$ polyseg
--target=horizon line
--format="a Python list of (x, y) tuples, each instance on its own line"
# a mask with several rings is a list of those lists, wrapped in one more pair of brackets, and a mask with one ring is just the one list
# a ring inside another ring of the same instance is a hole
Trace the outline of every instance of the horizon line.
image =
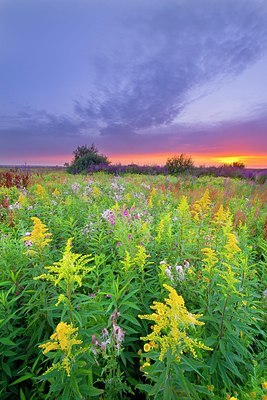
[[(6, 168), (19, 167), (28, 168), (26, 167), (33, 168), (67, 168), (67, 166), (65, 165), (55, 164), (51, 165), (39, 164), (30, 164), (26, 163), (22, 164), (18, 164), (12, 163), (14, 164), (0, 164), (0, 168)], [(116, 163), (111, 163), (107, 165), (120, 166), (129, 166), (136, 165), (139, 167), (165, 167), (165, 165), (153, 164), (137, 164), (133, 162), (132, 162), (128, 164)], [(211, 168), (234, 167), (230, 164), (226, 164), (214, 165), (196, 165), (192, 168)], [(249, 167), (245, 166), (240, 169), (253, 170), (266, 170), (267, 166), (263, 167)]]

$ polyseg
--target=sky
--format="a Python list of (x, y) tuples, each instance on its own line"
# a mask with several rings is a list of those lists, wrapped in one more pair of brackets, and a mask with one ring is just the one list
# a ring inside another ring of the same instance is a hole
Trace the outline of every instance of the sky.
[(95, 144), (100, 153), (106, 154), (113, 163), (164, 164), (169, 157), (183, 153), (191, 155), (196, 165), (218, 165), (225, 162), (242, 161), (248, 167), (267, 168), (267, 0), (0, 0), (0, 164), (61, 165), (70, 161), (77, 146)]

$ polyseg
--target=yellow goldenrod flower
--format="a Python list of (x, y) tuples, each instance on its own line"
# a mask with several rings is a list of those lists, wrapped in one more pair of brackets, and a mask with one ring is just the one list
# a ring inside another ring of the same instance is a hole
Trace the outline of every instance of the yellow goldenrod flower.
[(54, 195), (52, 196), (58, 197), (60, 195), (60, 191), (56, 188), (55, 189), (52, 194)]
[(262, 395), (261, 399), (263, 400), (267, 400), (267, 395)]
[(208, 248), (205, 248), (201, 249), (201, 252), (205, 255), (205, 259), (204, 257), (203, 261), (206, 265), (205, 268), (210, 272), (213, 267), (217, 264), (218, 260), (218, 258), (215, 251), (213, 249), (206, 247)]
[(146, 362), (142, 365), (142, 369), (146, 367), (148, 367), (152, 365), (148, 362)]
[(46, 194), (46, 192), (44, 188), (41, 184), (37, 184), (36, 187), (36, 195), (39, 197), (44, 197)]
[(144, 351), (146, 352), (150, 351), (151, 347), (149, 343), (146, 343), (144, 346)]
[(156, 194), (156, 189), (153, 187), (151, 191), (150, 195), (148, 199), (148, 207), (150, 208), (154, 207), (153, 206), (154, 201), (153, 201)]
[(21, 192), (18, 199), (18, 203), (21, 205), (26, 205), (28, 202), (27, 197), (22, 193)]
[(137, 248), (137, 252), (134, 258), (133, 262), (135, 267), (138, 267), (140, 271), (143, 271), (145, 267), (147, 264), (147, 259), (150, 258), (150, 255), (146, 253), (146, 250), (144, 246), (140, 245), (138, 245)]
[(262, 389), (265, 389), (263, 390), (267, 389), (267, 381), (266, 381), (262, 383)]
[(164, 215), (162, 219), (161, 219), (157, 228), (157, 235), (155, 239), (158, 243), (162, 243), (166, 238), (166, 237), (170, 239), (172, 236), (172, 230), (171, 217), (170, 213), (168, 213)]
[(207, 389), (212, 392), (213, 390), (214, 392), (214, 385), (209, 385), (208, 384)]
[(214, 219), (215, 223), (219, 225), (222, 224), (225, 220), (225, 214), (224, 210), (223, 205), (220, 205), (220, 206), (218, 210), (215, 214), (215, 218)]
[(183, 216), (188, 215), (189, 211), (189, 206), (187, 198), (184, 194), (181, 198), (180, 202), (178, 206), (178, 210), (180, 215)]
[(131, 200), (132, 198), (132, 195), (129, 193), (126, 193), (124, 197), (124, 198), (128, 204)]
[(232, 216), (229, 210), (230, 209), (224, 210), (223, 204), (222, 206), (221, 204), (218, 210), (214, 215), (214, 223), (218, 226), (223, 226), (225, 232), (226, 232), (232, 229)]
[(64, 294), (60, 294), (58, 297), (58, 300), (56, 304), (55, 305), (57, 306), (62, 303), (66, 303), (67, 302), (67, 298)]
[(228, 241), (226, 245), (223, 247), (225, 248), (227, 252), (226, 251), (226, 256), (228, 259), (232, 259), (235, 255), (237, 253), (241, 251), (237, 244), (238, 242), (236, 236), (232, 233), (228, 233), (227, 235)]
[(236, 286), (239, 284), (239, 280), (236, 277), (236, 275), (234, 271), (230, 265), (226, 265), (226, 271), (220, 272), (219, 274), (222, 279), (225, 283), (219, 284), (217, 285), (223, 288), (227, 294), (230, 290), (231, 291), (241, 296), (243, 294), (239, 292)]
[(204, 194), (201, 198), (201, 199), (194, 203), (192, 211), (193, 216), (198, 222), (204, 216), (206, 211), (209, 209), (211, 202), (209, 194), (209, 189), (207, 188)]
[(34, 226), (32, 232), (28, 235), (23, 237), (22, 241), (26, 242), (30, 242), (32, 245), (34, 247), (26, 252), (30, 254), (35, 254), (37, 249), (38, 250), (42, 249), (45, 247), (53, 240), (50, 239), (51, 233), (48, 232), (48, 229), (45, 224), (42, 223), (40, 219), (36, 217), (32, 217), (32, 222), (33, 220)]
[(73, 326), (68, 324), (64, 322), (60, 322), (57, 326), (55, 331), (50, 337), (51, 340), (46, 343), (39, 345), (39, 348), (43, 349), (43, 354), (46, 354), (51, 351), (58, 350), (62, 351), (64, 356), (61, 362), (53, 365), (50, 369), (45, 372), (49, 372), (53, 369), (58, 369), (60, 368), (65, 370), (68, 376), (70, 376), (71, 366), (71, 362), (74, 356), (72, 353), (72, 349), (74, 345), (80, 344), (83, 342), (77, 338), (77, 334), (78, 328), (73, 328)]
[[(88, 255), (84, 255), (73, 253), (71, 251), (71, 237), (67, 242), (67, 243), (62, 259), (50, 266), (44, 268), (49, 272), (39, 276), (34, 279), (38, 280), (39, 279), (53, 282), (55, 286), (59, 285), (63, 281), (72, 291), (75, 286), (82, 286), (82, 279), (87, 273), (91, 271), (94, 267), (88, 267), (87, 263), (93, 259)], [(57, 300), (60, 301), (60, 298)]]
[(150, 342), (144, 345), (144, 350), (149, 351), (151, 347), (150, 343), (156, 344), (158, 347), (160, 352), (159, 359), (162, 361), (168, 350), (171, 349), (172, 353), (180, 359), (180, 354), (189, 350), (196, 358), (196, 349), (212, 350), (196, 339), (193, 339), (187, 336), (186, 329), (195, 325), (201, 325), (205, 324), (197, 319), (202, 316), (189, 313), (185, 306), (183, 297), (178, 295), (176, 291), (170, 286), (165, 284), (163, 285), (169, 292), (169, 297), (165, 299), (165, 303), (157, 302), (153, 302), (153, 304), (150, 308), (156, 311), (151, 314), (145, 315), (139, 315), (139, 318), (153, 321), (152, 332), (145, 337), (141, 337), (142, 340)]
[(95, 197), (99, 197), (101, 195), (101, 191), (100, 190), (97, 186), (93, 186), (93, 193)]
[(133, 260), (131, 258), (130, 254), (126, 249), (125, 253), (125, 257), (124, 260), (121, 261), (122, 266), (123, 264), (123, 269), (128, 273), (133, 265)]

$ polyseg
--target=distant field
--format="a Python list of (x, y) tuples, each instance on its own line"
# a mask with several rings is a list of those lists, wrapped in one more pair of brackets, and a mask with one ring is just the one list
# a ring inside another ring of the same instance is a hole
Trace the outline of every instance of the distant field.
[[(252, 168), (246, 168), (242, 169), (222, 166), (220, 167), (196, 167), (186, 173), (195, 176), (218, 176), (233, 177), (256, 180), (260, 178), (262, 184), (267, 180), (267, 168), (258, 169)], [(151, 175), (168, 175), (169, 173), (167, 168), (163, 166), (149, 166), (147, 165), (141, 166), (134, 164), (125, 165), (117, 164), (103, 164), (99, 165), (92, 165), (88, 167), (87, 174), (92, 174), (96, 172), (103, 172), (117, 175), (121, 175), (129, 173), (133, 173)], [(45, 173), (63, 171), (67, 171), (65, 166), (33, 166), (24, 165), (20, 166), (16, 165), (0, 165), (0, 171), (7, 171), (11, 169), (21, 171), (33, 173)]]
[(23, 165), (22, 166), (16, 165), (0, 165), (0, 170), (4, 171), (12, 169), (17, 170), (21, 170), (23, 171), (27, 170), (33, 172), (45, 172), (65, 170), (67, 168), (63, 166), (37, 166), (31, 165), (33, 166)]

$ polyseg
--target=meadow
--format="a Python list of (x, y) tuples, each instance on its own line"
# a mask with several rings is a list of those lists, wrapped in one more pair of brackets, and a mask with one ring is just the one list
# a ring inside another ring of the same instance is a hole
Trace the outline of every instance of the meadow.
[(134, 175), (114, 176), (101, 172), (90, 175), (68, 175), (63, 171), (31, 174), (24, 180), (10, 178), (10, 184), (0, 184), (0, 358), (0, 399), (38, 400), (43, 399), (94, 399), (105, 400), (128, 399), (173, 399), (226, 400), (267, 399), (266, 336), (267, 283), (267, 187), (256, 182), (222, 177), (164, 176)]

